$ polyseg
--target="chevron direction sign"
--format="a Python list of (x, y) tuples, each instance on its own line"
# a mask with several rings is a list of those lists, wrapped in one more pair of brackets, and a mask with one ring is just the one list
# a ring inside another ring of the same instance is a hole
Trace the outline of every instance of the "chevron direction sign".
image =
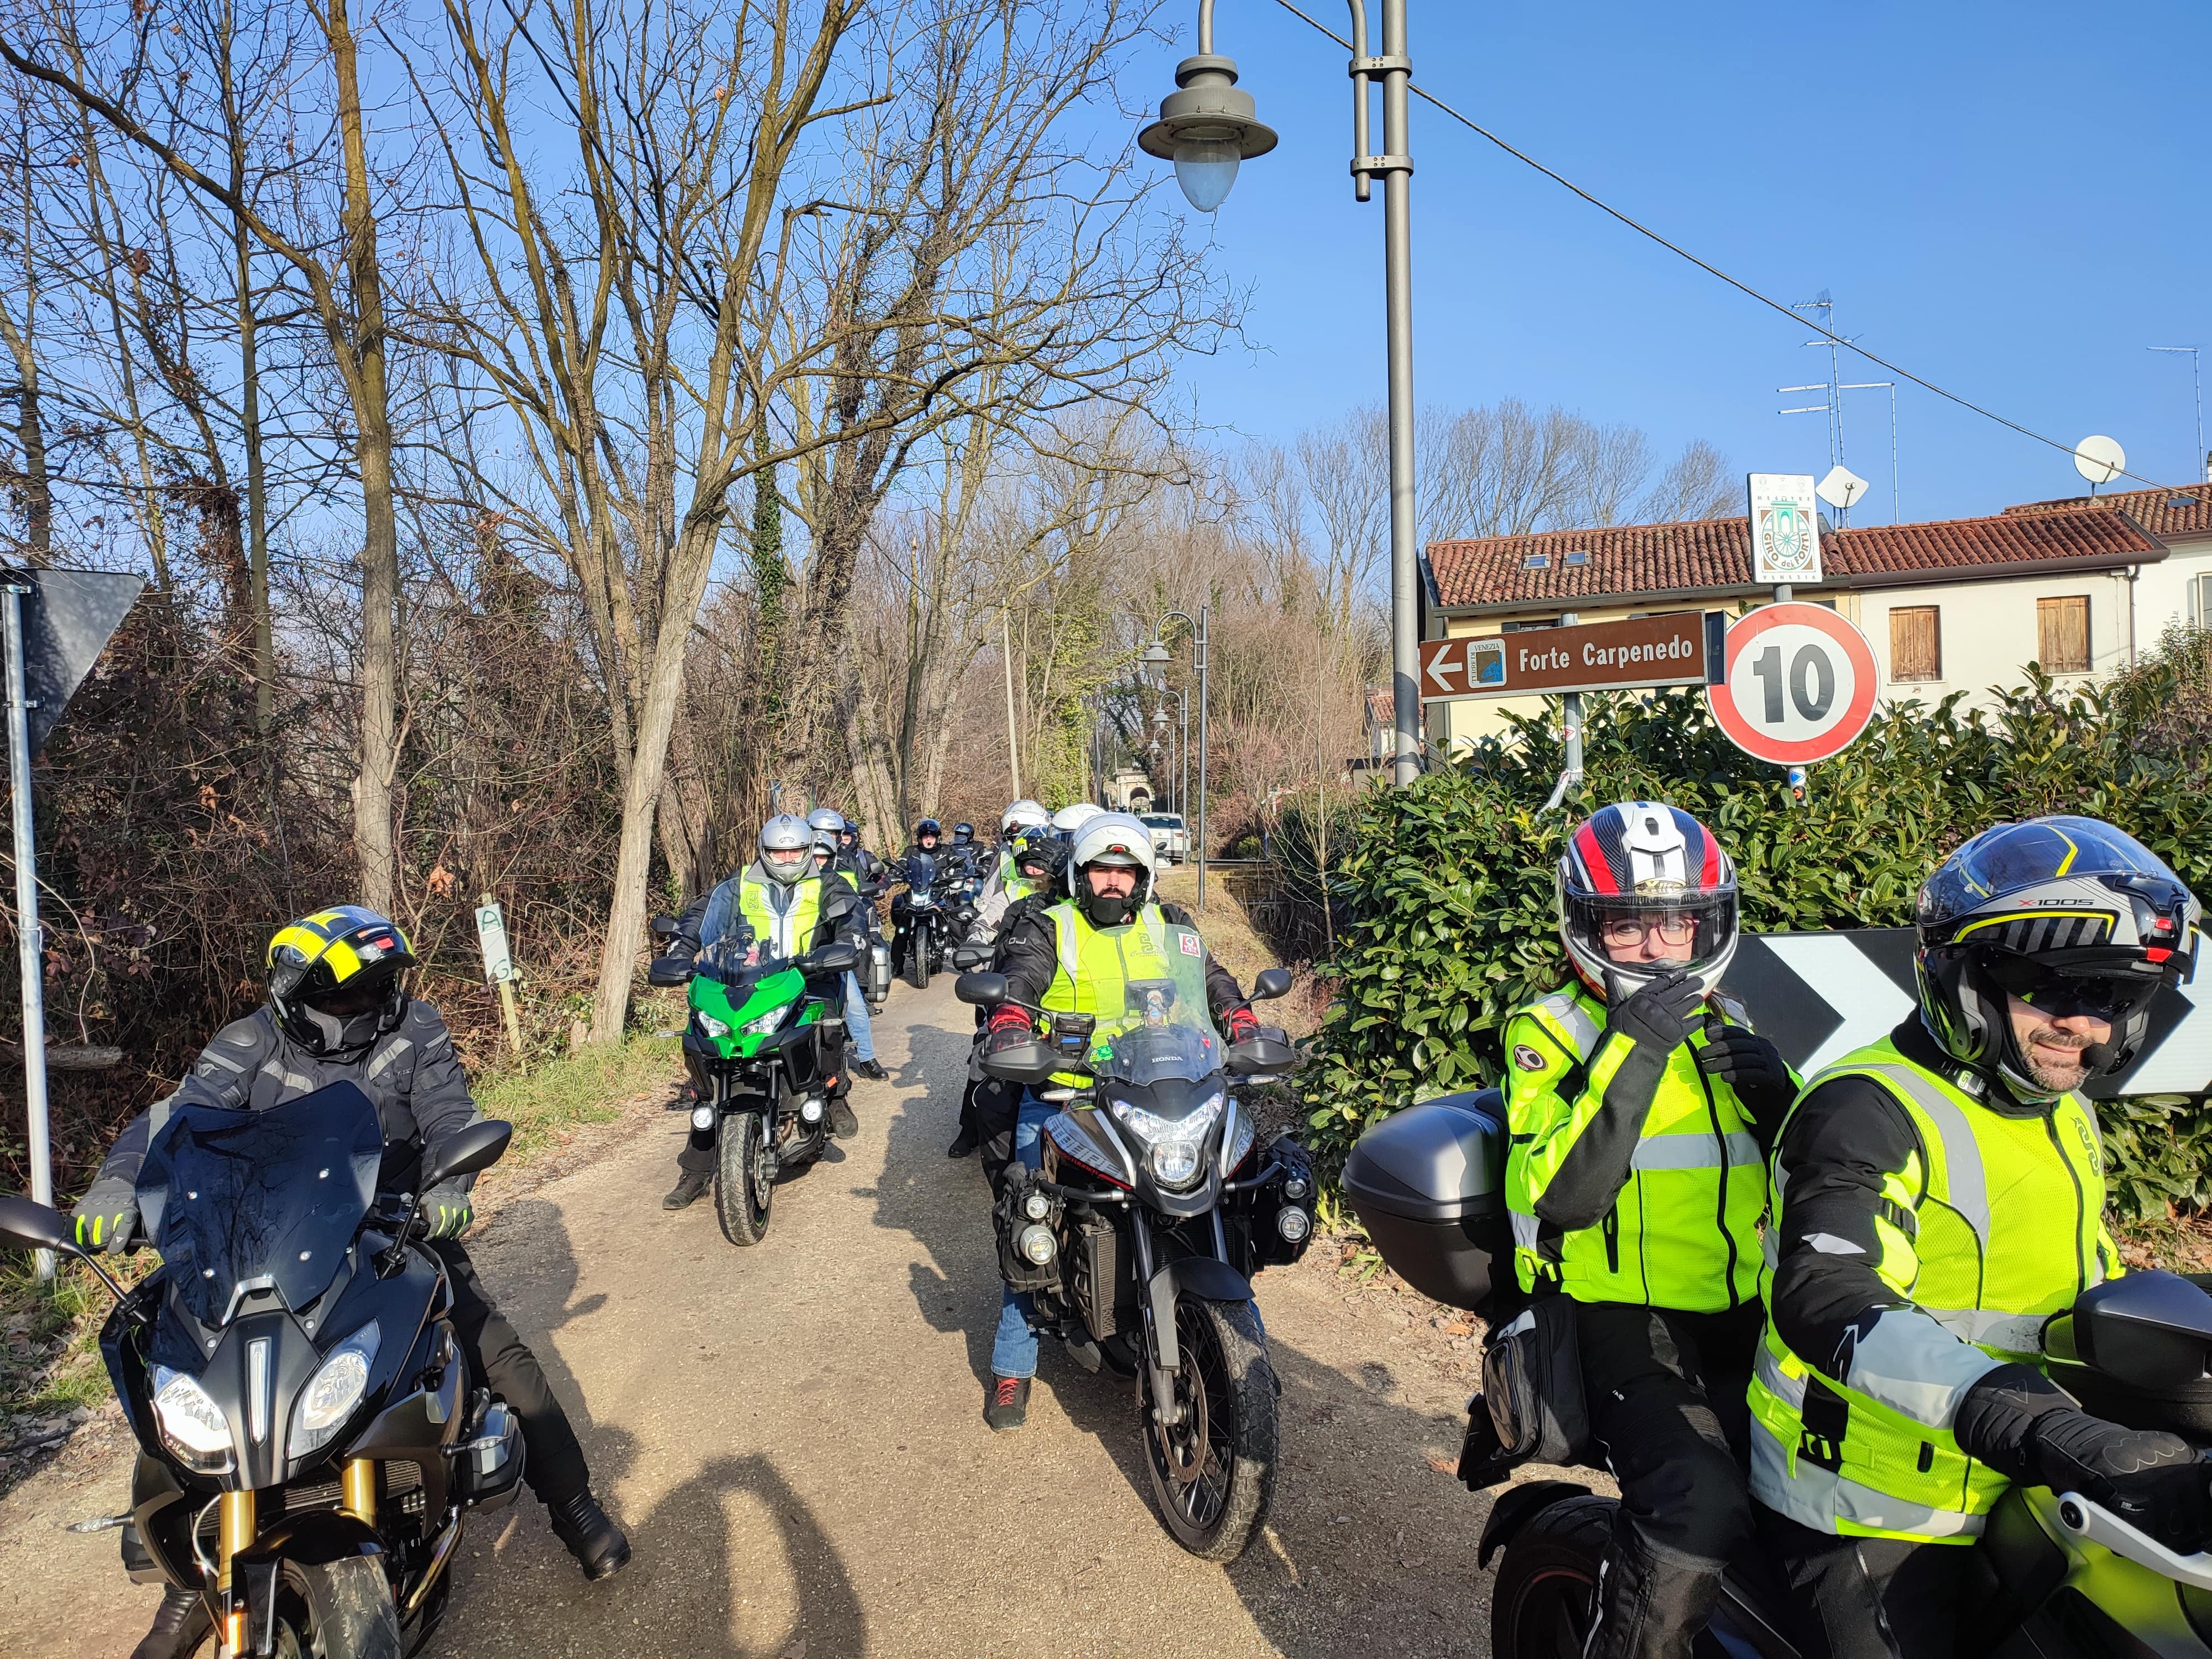
[[(1773, 1041), (1793, 1067), (1807, 1077), (1886, 1033), (1916, 1009), (1913, 928), (1745, 935), (1721, 989), (1743, 1005), (1756, 1029)], [(2126, 1072), (2092, 1084), (2084, 1092), (2100, 1098), (2127, 1095), (2205, 1094), (2212, 1085), (2212, 987), (2195, 984), (2161, 992), (2151, 1009), (2150, 1029), (2142, 1053)]]

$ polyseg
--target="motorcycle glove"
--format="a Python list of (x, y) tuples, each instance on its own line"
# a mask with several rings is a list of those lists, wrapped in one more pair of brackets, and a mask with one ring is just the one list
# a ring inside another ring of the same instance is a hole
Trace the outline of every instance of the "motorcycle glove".
[(1032, 1033), (1035, 1029), (1031, 1018), (1026, 1009), (1010, 1004), (1003, 1004), (991, 1012), (988, 1022), (988, 1030), (995, 1036), (1001, 1032), (1014, 1031), (1025, 1036)]
[(1744, 1026), (1727, 1026), (1714, 1033), (1697, 1053), (1698, 1065), (1705, 1074), (1724, 1080), (1755, 1116), (1765, 1119), (1786, 1109), (1794, 1097), (1796, 1086), (1780, 1053), (1773, 1043)]
[(1648, 1046), (1664, 1054), (1682, 1043), (1705, 998), (1698, 981), (1676, 970), (1662, 973), (1625, 1000), (1619, 999), (1620, 981), (1608, 974), (1608, 1030), (1626, 1035), (1639, 1046)]
[(138, 1216), (134, 1184), (118, 1176), (96, 1179), (72, 1212), (74, 1239), (80, 1249), (95, 1252), (119, 1251), (126, 1248), (137, 1229)]
[(1261, 1026), (1257, 1017), (1248, 1005), (1241, 1005), (1230, 1010), (1225, 1018), (1225, 1024), (1230, 1042), (1233, 1044), (1240, 1044), (1252, 1040), (1260, 1031)]
[(473, 1220), (472, 1204), (468, 1192), (459, 1182), (446, 1182), (423, 1193), (419, 1215), (426, 1237), (435, 1241), (457, 1239)]

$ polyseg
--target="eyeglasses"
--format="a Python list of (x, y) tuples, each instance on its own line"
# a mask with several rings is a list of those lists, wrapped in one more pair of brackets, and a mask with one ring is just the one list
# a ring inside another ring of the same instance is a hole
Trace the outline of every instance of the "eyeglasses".
[(1662, 943), (1674, 947), (1689, 944), (1694, 939), (1698, 926), (1695, 917), (1672, 914), (1647, 918), (1622, 917), (1607, 920), (1602, 924), (1601, 936), (1607, 946), (1624, 948), (1637, 946), (1655, 935)]

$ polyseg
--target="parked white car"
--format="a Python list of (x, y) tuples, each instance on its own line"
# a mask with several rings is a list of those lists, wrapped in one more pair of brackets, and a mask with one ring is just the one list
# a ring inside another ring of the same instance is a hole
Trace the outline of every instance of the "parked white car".
[(1176, 864), (1185, 862), (1189, 855), (1184, 821), (1180, 815), (1170, 813), (1146, 813), (1140, 819), (1150, 829), (1155, 856)]

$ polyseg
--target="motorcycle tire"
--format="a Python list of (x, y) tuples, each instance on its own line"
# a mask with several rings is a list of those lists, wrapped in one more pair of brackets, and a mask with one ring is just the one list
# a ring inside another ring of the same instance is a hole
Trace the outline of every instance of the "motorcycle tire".
[(1600, 1564), (1613, 1535), (1617, 1500), (1593, 1496), (1576, 1496), (1555, 1503), (1534, 1514), (1511, 1538), (1497, 1568), (1491, 1596), (1491, 1652), (1494, 1659), (1580, 1659), (1590, 1633)]
[(1139, 1375), (1139, 1410), (1154, 1497), (1164, 1524), (1182, 1548), (1202, 1559), (1225, 1564), (1238, 1558), (1267, 1520), (1278, 1466), (1278, 1386), (1253, 1304), (1182, 1296), (1175, 1307), (1180, 1364), (1176, 1381), (1176, 1397), (1188, 1407), (1183, 1425), (1170, 1430), (1152, 1418), (1149, 1367)]
[(916, 934), (907, 953), (906, 968), (906, 979), (911, 988), (919, 991), (927, 990), (930, 978), (929, 947), (926, 935)]
[(769, 1229), (773, 1197), (772, 1148), (765, 1133), (763, 1115), (756, 1110), (725, 1114), (717, 1136), (714, 1198), (718, 1219), (723, 1234), (734, 1246), (750, 1246), (763, 1241)]
[[(353, 1556), (320, 1565), (284, 1562), (278, 1589), (275, 1652), (282, 1659), (404, 1659), (401, 1625), (392, 1590), (378, 1559)], [(218, 1642), (217, 1655), (229, 1652)]]

